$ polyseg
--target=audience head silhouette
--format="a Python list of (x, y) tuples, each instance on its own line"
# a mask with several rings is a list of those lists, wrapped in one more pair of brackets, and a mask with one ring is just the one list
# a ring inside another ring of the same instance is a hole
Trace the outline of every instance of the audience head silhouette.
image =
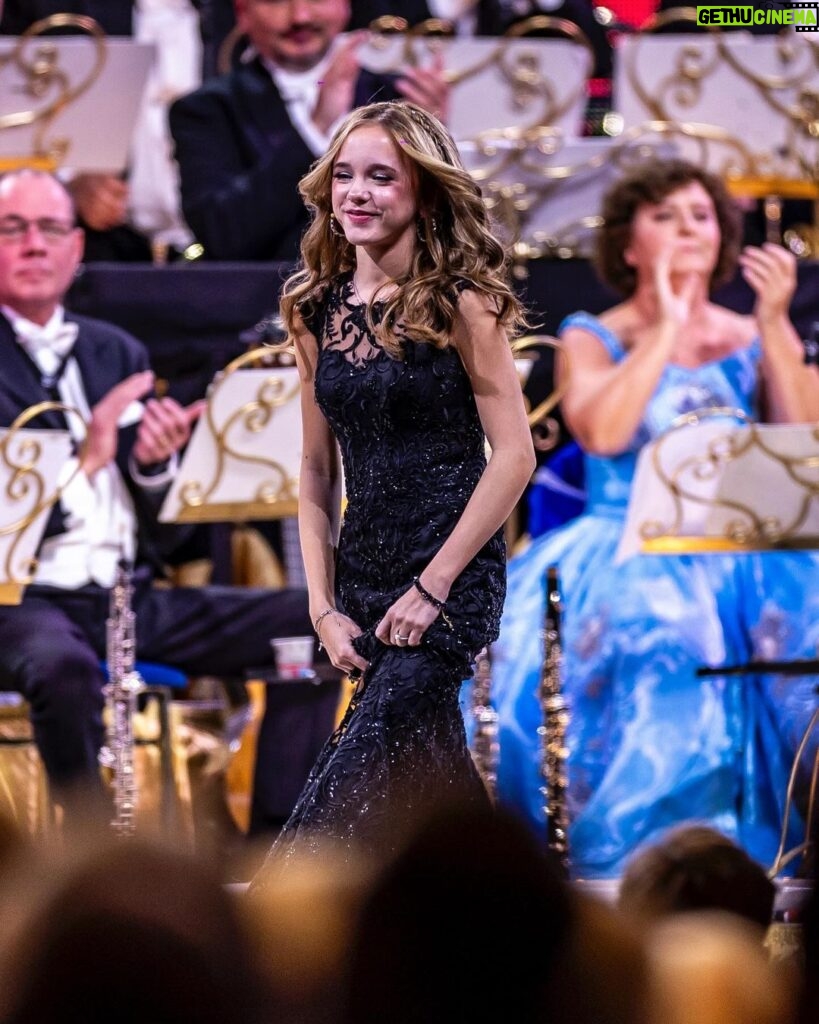
[(209, 869), (189, 856), (136, 841), (99, 848), (70, 870), (20, 936), (15, 961), (25, 965), (11, 985), (4, 985), (4, 998), (9, 998), (11, 1010), (3, 1019), (9, 1024), (63, 1024), (74, 1021), (92, 1024), (115, 1021), (125, 1024), (218, 1024), (253, 1024), (266, 1018), (273, 1007), (253, 960), (250, 946), (230, 899)]
[(740, 916), (766, 929), (771, 921), (776, 888), (761, 866), (731, 840), (711, 827), (692, 824), (671, 829), (662, 840), (637, 852), (629, 862), (621, 880), (619, 901), (623, 909), (650, 918), (662, 917), (683, 911), (722, 910)]
[[(543, 1019), (551, 997), (554, 962), (572, 927), (573, 911), (570, 894), (541, 847), (524, 825), (504, 814), (464, 807), (436, 811), (417, 830), (397, 857), (376, 880), (364, 903), (350, 964), (350, 995), (346, 1018), (349, 1024), (374, 1024), (388, 1020), (393, 1024), (437, 1020), (505, 1020), (526, 1021)], [(456, 960), (464, 965), (458, 972)]]

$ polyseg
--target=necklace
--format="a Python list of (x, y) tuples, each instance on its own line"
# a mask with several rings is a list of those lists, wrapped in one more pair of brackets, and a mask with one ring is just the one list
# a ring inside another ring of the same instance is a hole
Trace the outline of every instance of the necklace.
[(355, 279), (355, 275), (353, 273), (351, 280), (353, 292), (357, 299), (359, 303), (363, 306), (367, 305), (364, 301), (360, 293)]
[[(351, 277), (352, 292), (358, 301), (362, 306), (368, 307), (372, 304), (379, 305), (384, 303), (385, 299), (373, 300), (372, 298), (368, 301), (364, 300), (359, 290), (355, 278), (354, 273)], [(384, 285), (381, 285), (376, 288), (376, 293), (380, 292)], [(385, 284), (393, 285), (396, 283), (392, 280), (388, 280)], [(394, 294), (391, 290), (387, 298)]]

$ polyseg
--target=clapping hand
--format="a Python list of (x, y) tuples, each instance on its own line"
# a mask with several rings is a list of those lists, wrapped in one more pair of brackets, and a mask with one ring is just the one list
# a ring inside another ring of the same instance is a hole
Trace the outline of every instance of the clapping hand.
[(700, 283), (700, 277), (694, 273), (685, 274), (678, 291), (673, 290), (670, 268), (674, 248), (668, 248), (657, 257), (654, 266), (654, 284), (660, 320), (682, 326), (688, 322)]
[(112, 461), (116, 453), (119, 420), (129, 405), (149, 392), (154, 382), (154, 374), (150, 371), (143, 371), (131, 375), (113, 387), (93, 408), (88, 426), (82, 462), (82, 468), (90, 480), (98, 470)]
[(151, 399), (146, 403), (144, 412), (138, 428), (137, 438), (133, 448), (133, 455), (139, 465), (148, 466), (167, 461), (172, 455), (180, 450), (188, 441), (193, 425), (205, 407), (205, 401), (201, 400), (184, 407), (170, 397), (159, 399)]
[(99, 173), (83, 173), (73, 178), (68, 187), (72, 195), (78, 214), (89, 228), (99, 231), (107, 231), (126, 223), (128, 214), (129, 188), (126, 182), (116, 176)]
[(360, 70), (358, 51), (367, 34), (363, 31), (352, 33), (337, 47), (327, 68), (320, 86), (317, 100), (311, 116), (312, 121), (321, 132), (328, 134), (336, 123), (353, 109), (356, 84)]
[(738, 258), (743, 277), (756, 294), (755, 317), (761, 321), (774, 319), (787, 315), (796, 287), (796, 260), (792, 253), (780, 246), (772, 243), (765, 243), (762, 247), (746, 246)]
[(443, 55), (438, 51), (429, 67), (407, 67), (396, 83), (396, 88), (406, 98), (446, 122), (449, 110), (450, 87), (445, 75)]

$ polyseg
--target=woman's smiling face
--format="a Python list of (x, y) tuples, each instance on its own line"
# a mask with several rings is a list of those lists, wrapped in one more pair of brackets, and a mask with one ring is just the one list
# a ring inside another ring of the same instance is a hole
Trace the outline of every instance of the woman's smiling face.
[(344, 142), (333, 165), (332, 194), (333, 213), (350, 243), (382, 255), (387, 252), (405, 253), (408, 264), (416, 243), (416, 223), (418, 215), (417, 184), (410, 164), (386, 130), (376, 123), (356, 128)]

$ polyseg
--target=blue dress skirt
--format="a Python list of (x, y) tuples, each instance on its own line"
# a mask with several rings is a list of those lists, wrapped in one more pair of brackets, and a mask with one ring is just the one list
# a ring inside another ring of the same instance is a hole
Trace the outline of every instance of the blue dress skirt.
[[(507, 598), (499, 638), (494, 646), (493, 691), (500, 722), (499, 797), (545, 827), (538, 727), (543, 719), (537, 696), (543, 658), (542, 630), (547, 567), (557, 564), (563, 599), (563, 684), (571, 715), (567, 734), (571, 872), (576, 879), (616, 877), (634, 850), (672, 825), (691, 818), (722, 830), (766, 865), (772, 862), (777, 849), (788, 776), (796, 748), (816, 704), (816, 676), (696, 676), (697, 668), (764, 659), (815, 657), (819, 640), (819, 555), (809, 552), (685, 555), (638, 555), (614, 565), (639, 448), (665, 431), (679, 415), (697, 408), (737, 407), (754, 418), (761, 348), (757, 339), (747, 348), (693, 370), (669, 364), (629, 450), (615, 457), (586, 457), (587, 508), (578, 519), (541, 537), (510, 563)], [(593, 332), (616, 362), (626, 355), (620, 340), (595, 317), (579, 312), (563, 323)], [(802, 838), (804, 826), (798, 814), (793, 818), (788, 844)], [(806, 771), (816, 749), (816, 739), (805, 757)]]

